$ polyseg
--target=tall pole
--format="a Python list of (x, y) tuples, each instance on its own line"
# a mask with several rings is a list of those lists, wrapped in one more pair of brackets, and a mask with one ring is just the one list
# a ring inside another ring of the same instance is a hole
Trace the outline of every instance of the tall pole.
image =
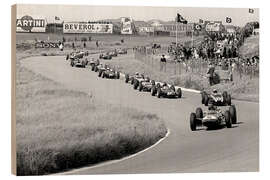
[(177, 46), (177, 20), (175, 26), (176, 24), (176, 48)]
[(194, 45), (194, 44), (193, 31), (195, 30), (192, 30), (192, 49)]

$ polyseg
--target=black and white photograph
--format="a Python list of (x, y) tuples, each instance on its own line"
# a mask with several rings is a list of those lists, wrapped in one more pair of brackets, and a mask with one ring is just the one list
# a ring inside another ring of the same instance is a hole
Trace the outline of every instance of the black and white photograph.
[(226, 7), (144, 6), (67, 5), (63, 4), (16, 4), (11, 6), (12, 47), (12, 173), (19, 176), (54, 175), (138, 174), (253, 172), (259, 172), (259, 121), (260, 43), (260, 8), (253, 7), (233, 8)]

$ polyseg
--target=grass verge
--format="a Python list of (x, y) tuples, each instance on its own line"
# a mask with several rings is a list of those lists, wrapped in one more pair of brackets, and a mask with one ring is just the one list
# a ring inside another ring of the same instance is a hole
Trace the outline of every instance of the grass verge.
[(167, 130), (162, 120), (154, 114), (147, 113), (138, 111), (134, 109), (125, 108), (99, 102), (96, 98), (94, 94), (89, 95), (85, 93), (69, 90), (61, 85), (34, 73), (19, 65), (19, 61), (23, 56), (17, 54), (16, 75), (16, 125), (17, 175), (40, 175), (58, 172), (87, 165), (94, 164), (103, 161), (115, 159), (137, 152), (155, 143), (166, 134)]

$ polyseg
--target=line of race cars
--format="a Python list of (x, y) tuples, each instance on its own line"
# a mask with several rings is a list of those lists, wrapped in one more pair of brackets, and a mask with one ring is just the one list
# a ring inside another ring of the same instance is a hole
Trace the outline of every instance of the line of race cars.
[[(210, 94), (205, 91), (201, 91), (201, 103), (204, 105), (209, 107), (204, 111), (199, 106), (196, 110), (190, 114), (190, 130), (194, 131), (198, 130), (198, 127), (202, 127), (204, 126), (208, 128), (224, 127), (231, 128), (233, 124), (237, 124), (237, 114), (235, 105), (232, 105), (231, 100), (231, 95), (225, 91), (221, 93), (214, 89)], [(125, 74), (125, 83), (131, 84), (135, 90), (150, 92), (151, 96), (155, 96), (158, 98), (164, 97), (165, 98), (182, 98), (182, 91), (180, 87), (175, 87), (174, 85), (170, 85), (165, 82), (161, 83), (144, 76), (144, 75), (137, 72), (133, 75)], [(97, 72), (99, 77), (103, 78), (116, 79), (120, 79), (120, 72), (112, 68), (105, 64), (101, 63), (98, 59), (96, 60), (93, 59), (89, 61), (87, 59), (83, 59), (83, 57), (88, 55), (88, 52), (77, 52), (67, 56), (66, 60), (70, 59), (71, 66), (77, 66), (86, 67), (86, 65), (90, 66), (92, 71)], [(220, 106), (228, 106), (229, 108), (225, 110), (220, 108)], [(117, 53), (116, 49), (113, 53)], [(100, 58), (104, 58), (104, 56)]]

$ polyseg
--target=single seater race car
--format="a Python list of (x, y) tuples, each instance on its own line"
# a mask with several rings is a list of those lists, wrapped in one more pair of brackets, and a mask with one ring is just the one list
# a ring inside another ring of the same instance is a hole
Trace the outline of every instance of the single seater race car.
[(100, 54), (99, 59), (111, 60), (112, 58), (112, 54), (111, 56), (109, 52), (105, 53), (107, 54)]
[(78, 52), (72, 52), (69, 54), (67, 54), (66, 59), (66, 60), (70, 59), (70, 60), (74, 59), (72, 60), (77, 59), (81, 59), (85, 56), (89, 56), (87, 55), (89, 54), (87, 50), (86, 52), (80, 51), (76, 51)]
[(91, 70), (94, 71), (95, 71), (96, 65), (97, 67), (100, 63), (99, 59), (96, 59), (96, 61), (93, 57), (88, 63), (91, 67)]
[(231, 95), (227, 93), (227, 91), (222, 92), (224, 93), (218, 92), (215, 88), (212, 93), (209, 94), (204, 91), (201, 93), (202, 101), (201, 99), (202, 105), (203, 103), (206, 107), (208, 105), (209, 101), (213, 101), (213, 104), (217, 106), (224, 106), (226, 105), (230, 106), (231, 104)]
[[(137, 72), (135, 74), (130, 76), (131, 75), (127, 74), (125, 76), (125, 82), (128, 83), (129, 83), (129, 82), (133, 85), (136, 80), (140, 79), (144, 79), (144, 75)], [(137, 88), (135, 85), (136, 89), (137, 89)]]
[(115, 50), (110, 52), (109, 51), (109, 55), (113, 57), (117, 57), (118, 55), (117, 50)]
[(237, 122), (237, 118), (236, 109), (234, 105), (230, 106), (228, 110), (224, 111), (223, 111), (216, 106), (215, 107), (212, 103), (210, 106), (209, 104), (208, 110), (203, 112), (201, 108), (197, 108), (195, 112), (196, 113), (192, 112), (190, 115), (190, 127), (192, 131), (196, 131), (197, 127), (200, 126), (205, 126), (209, 128), (211, 128), (221, 126), (226, 126), (227, 128), (231, 128), (232, 126), (232, 124), (236, 124)]
[(88, 60), (87, 59), (73, 58), (75, 59), (70, 59), (70, 64), (73, 68), (74, 66), (77, 67), (81, 67), (85, 68), (88, 63)]
[(155, 82), (154, 80), (150, 80), (150, 79), (151, 78), (147, 77), (144, 79), (139, 79), (135, 81), (134, 86), (137, 86), (135, 87), (136, 89), (138, 85), (138, 90), (141, 91), (143, 91), (150, 92), (153, 86), (155, 86)]
[(113, 79), (120, 79), (120, 72), (114, 70), (107, 67), (103, 67), (99, 69), (98, 77)]
[(153, 86), (151, 90), (151, 95), (153, 96), (157, 95), (158, 98), (162, 97), (173, 98), (181, 98), (182, 96), (182, 92), (181, 88), (174, 89), (176, 88), (172, 85), (170, 87), (167, 83), (163, 83), (163, 85), (160, 85), (160, 83), (157, 83), (157, 85)]
[(118, 49), (117, 52), (119, 54), (127, 54), (127, 49)]

